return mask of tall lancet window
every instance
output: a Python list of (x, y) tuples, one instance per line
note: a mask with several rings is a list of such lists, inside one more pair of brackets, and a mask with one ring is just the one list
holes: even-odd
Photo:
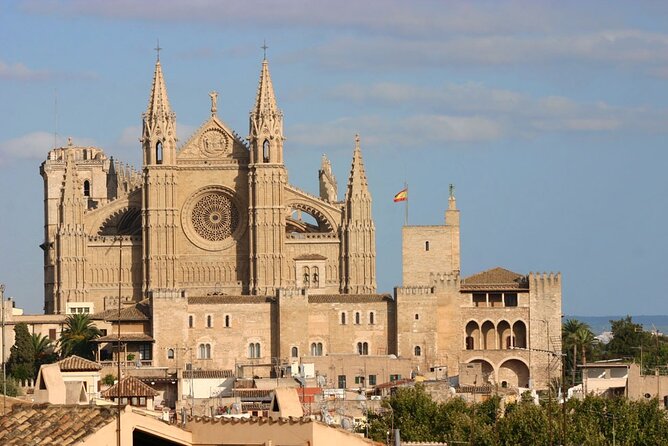
[(268, 163), (270, 159), (270, 145), (268, 140), (265, 140), (263, 144), (263, 161), (266, 163)]
[(158, 142), (156, 145), (156, 164), (162, 164), (163, 160), (163, 147), (161, 142)]
[(83, 184), (83, 193), (85, 197), (90, 197), (90, 182), (87, 180), (85, 180)]

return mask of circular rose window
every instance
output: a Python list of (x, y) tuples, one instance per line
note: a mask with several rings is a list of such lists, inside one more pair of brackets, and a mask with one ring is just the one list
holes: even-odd
[(185, 233), (191, 241), (202, 248), (210, 250), (218, 250), (223, 249), (231, 245), (234, 239), (239, 237), (242, 227), (241, 216), (232, 194), (228, 190), (216, 187), (211, 187), (200, 191), (187, 200), (183, 210), (182, 222)]

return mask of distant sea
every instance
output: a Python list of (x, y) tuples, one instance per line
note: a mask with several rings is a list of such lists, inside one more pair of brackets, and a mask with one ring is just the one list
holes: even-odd
[[(595, 335), (611, 330), (610, 321), (625, 318), (626, 316), (575, 316), (565, 316), (563, 320), (574, 319), (587, 323)], [(642, 325), (644, 330), (650, 332), (655, 329), (664, 334), (668, 334), (668, 315), (651, 316), (641, 315), (631, 316), (634, 323), (638, 323)]]

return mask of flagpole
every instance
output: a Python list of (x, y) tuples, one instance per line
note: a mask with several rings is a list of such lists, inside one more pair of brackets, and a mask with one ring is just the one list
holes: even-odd
[(405, 222), (404, 226), (408, 226), (408, 189), (407, 182), (404, 182), (404, 190), (406, 190), (406, 200), (404, 201), (405, 205)]

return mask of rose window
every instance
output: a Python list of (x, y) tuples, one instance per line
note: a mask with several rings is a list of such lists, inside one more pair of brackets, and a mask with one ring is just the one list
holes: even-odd
[(205, 195), (199, 199), (192, 209), (191, 216), (192, 225), (196, 233), (204, 239), (215, 242), (223, 240), (231, 236), (238, 226), (239, 222), (239, 218), (238, 211), (229, 198), (223, 194), (215, 193)]

